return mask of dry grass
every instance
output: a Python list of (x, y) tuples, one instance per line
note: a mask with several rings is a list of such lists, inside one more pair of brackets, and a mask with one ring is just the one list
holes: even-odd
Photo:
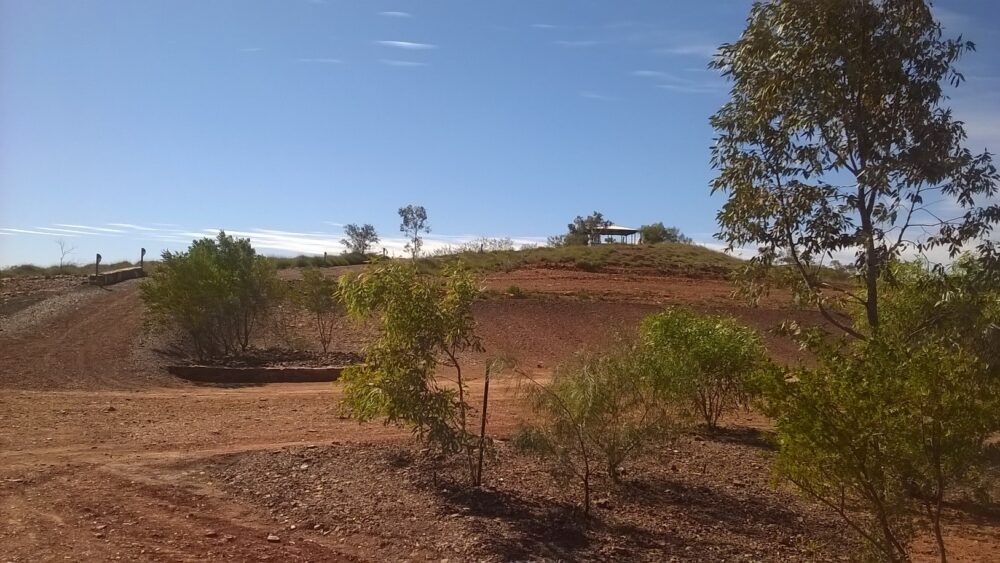
[(422, 259), (421, 263), (425, 268), (433, 270), (446, 263), (461, 260), (477, 271), (508, 271), (524, 267), (540, 267), (569, 268), (592, 272), (624, 270), (643, 270), (661, 273), (721, 277), (736, 269), (742, 261), (734, 257), (698, 245), (675, 243), (663, 243), (655, 245), (632, 245), (608, 244), (593, 246), (543, 247), (517, 251), (471, 252)]

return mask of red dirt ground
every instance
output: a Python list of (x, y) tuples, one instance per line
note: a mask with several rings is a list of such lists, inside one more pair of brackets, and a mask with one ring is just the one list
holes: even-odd
[[(3, 318), (25, 326), (0, 337), (0, 561), (80, 560), (235, 560), (314, 561), (507, 559), (533, 556), (564, 559), (809, 560), (851, 557), (854, 548), (842, 526), (818, 508), (766, 484), (770, 452), (752, 436), (766, 421), (747, 415), (728, 421), (730, 440), (700, 439), (691, 434), (631, 468), (624, 490), (601, 483), (598, 524), (582, 532), (571, 516), (576, 491), (552, 484), (538, 462), (501, 450), (487, 497), (466, 495), (448, 482), (456, 476), (446, 463), (437, 481), (435, 466), (403, 430), (378, 424), (362, 425), (339, 417), (335, 384), (278, 384), (224, 388), (189, 384), (166, 375), (155, 349), (160, 343), (144, 333), (136, 283), (128, 282), (80, 300), (65, 300), (32, 324), (22, 318), (55, 297), (36, 302)], [(582, 346), (602, 343), (614, 326), (628, 326), (671, 302), (733, 314), (764, 331), (790, 315), (815, 320), (777, 297), (752, 310), (728, 298), (731, 288), (725, 281), (536, 270), (490, 275), (486, 287), (502, 292), (514, 284), (529, 293), (527, 298), (492, 298), (477, 303), (475, 313), (489, 354), (508, 352), (540, 376)], [(990, 561), (1000, 544), (997, 516), (969, 514), (955, 509), (949, 512), (948, 536), (952, 561)], [(499, 380), (491, 391), (491, 433), (501, 438), (509, 436), (521, 414), (512, 380)], [(340, 326), (341, 351), (357, 351), (366, 333)], [(789, 362), (797, 356), (794, 345), (768, 336), (772, 353)], [(928, 561), (934, 553), (928, 536), (919, 538), (915, 556)]]

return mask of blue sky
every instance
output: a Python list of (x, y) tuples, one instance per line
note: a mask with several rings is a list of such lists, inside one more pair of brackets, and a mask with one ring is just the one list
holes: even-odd
[[(427, 207), (433, 232), (430, 246), (486, 234), (530, 241), (561, 232), (572, 217), (598, 210), (622, 225), (662, 221), (710, 244), (721, 197), (709, 197), (711, 132), (707, 118), (726, 100), (726, 86), (705, 67), (715, 46), (739, 36), (750, 1), (512, 0), (0, 0), (0, 264), (57, 262), (60, 238), (76, 248), (75, 260), (134, 258), (142, 245), (153, 254), (183, 247), (193, 238), (220, 228), (250, 236), (265, 254), (337, 251), (342, 223), (373, 222), (391, 249), (399, 245), (397, 207), (413, 202)], [(935, 7), (948, 32), (974, 40), (980, 49), (959, 64), (969, 82), (952, 96), (956, 115), (967, 122), (972, 149), (1000, 148), (1000, 3), (970, 0), (941, 0)]]

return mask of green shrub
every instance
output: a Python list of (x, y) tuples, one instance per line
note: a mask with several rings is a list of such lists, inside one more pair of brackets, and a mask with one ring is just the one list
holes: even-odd
[(661, 396), (653, 383), (657, 369), (654, 359), (644, 353), (641, 344), (634, 342), (621, 342), (610, 350), (597, 354), (580, 354), (574, 361), (558, 367), (550, 383), (542, 384), (527, 376), (530, 384), (526, 387), (535, 419), (532, 423), (522, 425), (515, 437), (514, 444), (518, 448), (545, 456), (554, 462), (554, 474), (563, 482), (578, 481), (582, 492), (584, 511), (589, 515), (591, 502), (591, 483), (598, 464), (602, 464), (609, 477), (617, 482), (621, 465), (651, 441), (662, 439), (669, 427), (669, 419)]
[(691, 404), (702, 417), (709, 428), (716, 428), (721, 415), (742, 405), (747, 405), (753, 393), (755, 380), (761, 372), (771, 369), (766, 350), (759, 336), (754, 330), (726, 317), (705, 316), (683, 309), (672, 309), (649, 317), (642, 322), (643, 339), (657, 357), (661, 370), (658, 376), (658, 385), (665, 389), (679, 390), (689, 398)]
[[(799, 338), (818, 355), (818, 367), (795, 369), (793, 377), (773, 376), (763, 388), (763, 410), (776, 421), (780, 450), (776, 468), (779, 475), (838, 513), (871, 547), (876, 557), (894, 561), (908, 560), (908, 543), (918, 522), (928, 522), (936, 537), (942, 562), (946, 552), (940, 521), (945, 494), (957, 484), (972, 484), (985, 459), (985, 440), (1000, 429), (1000, 387), (997, 383), (997, 346), (1000, 341), (1000, 303), (997, 286), (973, 260), (963, 259), (949, 272), (928, 272), (916, 264), (894, 264), (882, 284), (881, 321), (877, 336), (847, 344), (830, 342), (828, 337), (816, 331), (803, 331)], [(863, 327), (867, 316), (860, 310), (856, 327)]]
[(152, 322), (162, 327), (176, 327), (186, 335), (199, 358), (245, 352), (260, 321), (280, 296), (281, 287), (273, 266), (266, 258), (257, 255), (247, 239), (237, 239), (220, 232), (216, 239), (195, 240), (186, 252), (163, 252), (161, 262), (152, 276), (143, 283), (141, 293)]
[(776, 377), (766, 391), (765, 412), (776, 420), (780, 450), (776, 470), (808, 495), (832, 508), (873, 547), (879, 557), (895, 561), (908, 560), (907, 548), (916, 518), (926, 514), (940, 539), (940, 511), (946, 489), (970, 476), (981, 454), (984, 439), (996, 428), (996, 413), (1000, 411), (996, 384), (975, 357), (942, 341), (926, 341), (914, 347), (883, 338), (822, 352), (818, 368), (796, 370), (793, 378)]

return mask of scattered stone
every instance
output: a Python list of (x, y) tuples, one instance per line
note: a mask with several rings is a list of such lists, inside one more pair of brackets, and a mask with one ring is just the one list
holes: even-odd
[(206, 537), (210, 538), (214, 538), (218, 537), (218, 533), (215, 531), (208, 531), (203, 535)]
[(281, 541), (279, 537), (278, 536), (273, 534), (269, 534), (266, 539), (267, 541), (272, 543), (276, 543)]
[(110, 405), (103, 409), (103, 412), (114, 412), (117, 410), (114, 406)]
[(610, 498), (602, 498), (596, 500), (594, 504), (598, 507), (606, 509), (611, 507), (611, 502)]

